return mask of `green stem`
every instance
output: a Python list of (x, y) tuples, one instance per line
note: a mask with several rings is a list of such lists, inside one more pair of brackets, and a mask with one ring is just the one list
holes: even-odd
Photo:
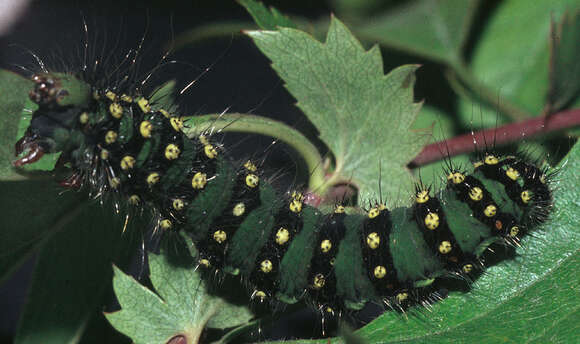
[(497, 94), (491, 90), (474, 75), (466, 64), (462, 61), (455, 61), (448, 64), (448, 65), (460, 80), (467, 85), (470, 90), (475, 93), (476, 97), (485, 103), (491, 106), (501, 113), (505, 114), (513, 121), (520, 121), (532, 117), (532, 115), (506, 100), (498, 101)]
[(165, 46), (165, 51), (170, 50), (177, 51), (189, 46), (191, 46), (201, 41), (217, 38), (229, 37), (240, 34), (242, 30), (257, 29), (257, 25), (251, 21), (223, 21), (219, 22), (216, 22), (204, 25), (197, 26), (190, 30), (184, 32), (175, 37), (172, 41)]
[(281, 122), (264, 117), (247, 114), (232, 113), (223, 115), (219, 114), (214, 114), (198, 116), (188, 118), (187, 124), (191, 127), (184, 132), (190, 137), (196, 136), (206, 131), (219, 132), (239, 132), (257, 134), (269, 136), (277, 139), (287, 144), (296, 150), (299, 155), (303, 158), (310, 172), (309, 185), (309, 190), (316, 190), (317, 194), (324, 195), (327, 184), (322, 166), (322, 159), (317, 148), (301, 133)]

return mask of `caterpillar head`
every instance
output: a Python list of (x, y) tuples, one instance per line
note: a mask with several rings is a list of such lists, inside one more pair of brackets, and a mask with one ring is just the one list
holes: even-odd
[(15, 145), (15, 152), (16, 156), (26, 152), (22, 157), (12, 163), (17, 167), (27, 164), (33, 163), (38, 160), (46, 153), (54, 153), (64, 151), (70, 148), (74, 143), (71, 137), (81, 115), (91, 101), (91, 88), (84, 82), (71, 74), (55, 73), (53, 74), (35, 74), (32, 78), (35, 87), (29, 93), (30, 99), (38, 105), (38, 109), (34, 112), (29, 126), (24, 135)]

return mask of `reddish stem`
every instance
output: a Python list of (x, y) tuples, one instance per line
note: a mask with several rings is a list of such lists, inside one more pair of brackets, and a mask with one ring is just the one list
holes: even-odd
[(550, 115), (546, 117), (543, 116), (515, 123), (505, 125), (497, 128), (484, 130), (455, 137), (451, 139), (441, 141), (425, 146), (415, 159), (408, 164), (412, 168), (419, 167), (449, 157), (478, 150), (484, 150), (492, 146), (498, 146), (536, 136), (580, 125), (580, 109), (573, 109)]

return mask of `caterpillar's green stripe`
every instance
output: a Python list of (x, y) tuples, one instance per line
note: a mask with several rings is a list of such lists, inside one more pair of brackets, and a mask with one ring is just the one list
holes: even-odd
[(487, 151), (469, 173), (451, 168), (447, 173), (447, 186), (434, 194), (422, 186), (417, 187), (414, 205), (389, 211), (385, 205), (377, 203), (364, 214), (347, 214), (343, 205), (338, 204), (333, 212), (326, 214), (306, 204), (302, 193), (281, 194), (265, 181), (251, 160), (239, 167), (208, 137), (188, 138), (181, 132), (182, 123), (180, 118), (161, 109), (154, 110), (146, 99), (137, 94), (117, 94), (115, 90), (97, 90), (68, 74), (35, 75), (31, 97), (39, 106), (25, 135), (18, 145), (17, 151), (29, 151), (16, 165), (33, 162), (32, 153), (59, 152), (84, 181), (122, 197), (132, 205), (149, 207), (155, 211), (160, 231), (184, 231), (193, 239), (200, 253), (199, 266), (241, 275), (252, 288), (250, 292), (254, 300), (293, 303), (305, 298), (328, 312), (345, 309), (358, 310), (369, 301), (386, 303), (399, 307), (409, 304), (411, 293), (421, 294), (438, 278), (450, 276), (467, 276), (480, 266), (479, 256), (494, 242), (516, 243), (520, 237), (549, 215), (552, 199), (545, 171), (522, 159), (510, 156), (500, 157)]

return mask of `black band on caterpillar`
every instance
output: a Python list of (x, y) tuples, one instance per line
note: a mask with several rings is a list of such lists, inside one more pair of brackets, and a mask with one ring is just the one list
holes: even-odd
[(112, 90), (94, 90), (71, 75), (35, 75), (35, 87), (30, 96), (39, 106), (25, 135), (17, 145), (17, 152), (28, 151), (15, 165), (30, 163), (44, 152), (62, 152), (62, 157), (85, 182), (101, 191), (115, 192), (132, 205), (151, 207), (157, 215), (159, 231), (184, 231), (193, 239), (200, 253), (199, 266), (242, 275), (251, 287), (251, 298), (259, 302), (274, 301), (293, 303), (305, 298), (319, 308), (331, 313), (342, 309), (358, 310), (370, 301), (381, 301), (400, 308), (411, 302), (410, 295), (433, 283), (438, 277), (467, 276), (481, 264), (480, 256), (494, 242), (516, 243), (522, 235), (548, 217), (552, 200), (545, 170), (514, 156), (500, 157), (488, 152), (475, 164), (471, 173), (449, 167), (446, 188), (435, 193), (418, 183), (413, 206), (388, 210), (384, 204), (375, 204), (364, 214), (346, 214), (344, 205), (337, 205), (333, 212), (326, 214), (304, 203), (304, 195), (297, 191), (281, 196), (264, 180), (255, 164), (249, 161), (237, 167), (221, 148), (204, 135), (189, 140), (182, 132), (183, 122), (181, 118), (155, 107), (139, 94), (115, 94)]

